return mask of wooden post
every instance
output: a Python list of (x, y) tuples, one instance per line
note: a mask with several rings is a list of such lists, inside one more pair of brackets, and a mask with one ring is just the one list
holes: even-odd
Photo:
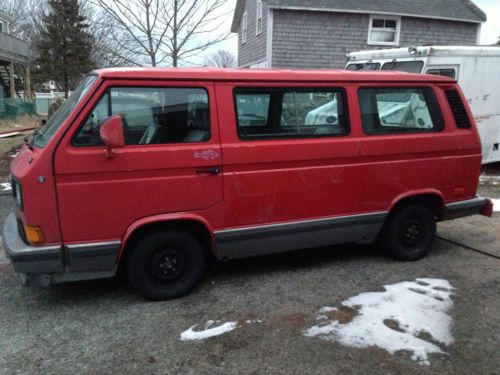
[(10, 63), (10, 70), (9, 74), (10, 82), (10, 94), (11, 100), (15, 99), (16, 95), (15, 83), (14, 76), (14, 63), (12, 60)]
[(30, 70), (30, 66), (29, 62), (26, 66), (26, 70), (25, 89), (25, 97), (29, 100), (33, 100), (33, 98), (31, 88), (31, 81)]

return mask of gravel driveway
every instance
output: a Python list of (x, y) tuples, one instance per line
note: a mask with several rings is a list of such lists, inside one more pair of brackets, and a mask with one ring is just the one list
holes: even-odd
[[(269, 374), (346, 374), (500, 374), (500, 260), (474, 251), (470, 248), (484, 250), (500, 256), (500, 213), (492, 219), (476, 217), (440, 224), (438, 232), (439, 237), (467, 244), (468, 248), (438, 238), (433, 251), (425, 260), (413, 263), (399, 263), (388, 259), (376, 248), (347, 246), (310, 250), (289, 254), (251, 259), (213, 265), (197, 290), (189, 296), (178, 300), (158, 303), (147, 303), (130, 290), (125, 281), (108, 280), (58, 285), (45, 289), (23, 288), (0, 249), (0, 374)], [(316, 314), (322, 306), (340, 306), (341, 302), (360, 293), (382, 291), (384, 285), (414, 280), (418, 278), (438, 278), (447, 280), (454, 288), (452, 311), (454, 344), (444, 348), (445, 354), (434, 354), (429, 357), (431, 364), (427, 366), (413, 361), (409, 352), (400, 352), (393, 355), (375, 347), (364, 349), (347, 348), (337, 343), (304, 336), (303, 331), (316, 323)], [(202, 341), (180, 341), (180, 333), (197, 324), (203, 324), (209, 320), (252, 322), (223, 335)], [(10, 208), (10, 198), (2, 196), (0, 200), (0, 220), (4, 220)], [(498, 188), (483, 188), (483, 194), (500, 195)]]

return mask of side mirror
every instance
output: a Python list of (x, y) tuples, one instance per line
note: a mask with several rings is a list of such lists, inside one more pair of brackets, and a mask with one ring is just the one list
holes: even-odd
[(125, 145), (123, 126), (122, 119), (120, 116), (113, 116), (105, 121), (100, 128), (100, 137), (106, 147), (106, 158), (113, 158), (113, 148), (123, 148)]

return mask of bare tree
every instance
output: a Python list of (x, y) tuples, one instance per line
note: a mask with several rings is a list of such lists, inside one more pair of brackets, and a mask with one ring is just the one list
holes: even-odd
[(134, 63), (141, 65), (147, 60), (153, 66), (160, 64), (166, 59), (160, 53), (160, 47), (163, 45), (169, 24), (164, 23), (165, 4), (163, 0), (92, 0), (92, 3), (98, 6), (102, 9), (114, 20), (115, 24), (113, 28), (114, 32), (119, 38), (116, 40), (121, 50), (120, 57), (124, 54), (132, 54), (135, 56)]
[(22, 39), (31, 44), (34, 44), (40, 32), (41, 25), (44, 14), (44, 8), (46, 5), (46, 0), (0, 0), (0, 10), (13, 18), (14, 20), (10, 25), (10, 34)]
[(128, 34), (122, 30), (121, 25), (110, 15), (106, 12), (92, 4), (87, 0), (82, 0), (82, 13), (87, 17), (89, 26), (88, 31), (93, 40), (92, 58), (98, 68), (136, 65), (142, 65), (137, 62), (137, 54), (130, 51), (130, 47), (126, 49), (122, 46), (127, 44), (128, 38)]
[(234, 55), (230, 51), (226, 50), (219, 50), (205, 58), (205, 65), (210, 66), (222, 68), (232, 68), (237, 66), (237, 61)]
[(116, 23), (113, 28), (115, 35), (115, 41), (119, 44), (121, 53), (125, 53), (134, 57), (133, 62), (142, 65), (147, 63), (153, 66), (168, 64), (178, 66), (181, 61), (185, 62), (210, 47), (226, 39), (229, 35), (229, 30), (223, 30), (221, 26), (230, 13), (225, 11), (226, 0), (92, 0), (90, 1), (105, 11)]

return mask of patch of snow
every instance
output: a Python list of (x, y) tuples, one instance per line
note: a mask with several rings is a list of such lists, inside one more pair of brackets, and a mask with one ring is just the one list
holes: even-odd
[(496, 182), (500, 181), (500, 176), (490, 175), (481, 175), (480, 178), (480, 182), (483, 183), (492, 182), (496, 181)]
[(244, 323), (249, 324), (254, 324), (261, 323), (264, 321), (257, 319), (253, 319), (255, 320), (248, 320)]
[[(452, 307), (454, 303), (451, 299), (452, 287), (448, 281), (440, 279), (417, 279), (413, 282), (404, 282), (384, 286), (386, 292), (378, 292), (364, 293), (342, 302), (343, 306), (357, 309), (359, 313), (350, 322), (343, 324), (336, 320), (329, 320), (325, 313), (333, 309), (329, 307), (321, 309), (316, 317), (322, 322), (304, 331), (304, 335), (310, 337), (316, 337), (333, 342), (338, 342), (346, 346), (358, 348), (379, 347), (392, 354), (402, 350), (412, 352), (412, 359), (422, 364), (429, 364), (428, 355), (432, 353), (445, 353), (437, 344), (451, 345), (454, 341), (451, 333), (452, 319), (447, 313)], [(432, 337), (432, 343), (421, 336)]]
[(12, 189), (11, 184), (9, 183), (1, 183), (0, 186), (3, 192), (4, 191), (11, 191)]
[(496, 212), (500, 212), (500, 199), (491, 199), (494, 205), (493, 207), (493, 211)]
[(194, 325), (187, 330), (181, 333), (180, 338), (183, 341), (202, 340), (213, 337), (221, 335), (232, 331), (238, 327), (237, 322), (227, 322), (222, 324), (218, 321), (208, 320), (204, 325), (202, 329), (198, 331), (194, 331), (199, 325)]

